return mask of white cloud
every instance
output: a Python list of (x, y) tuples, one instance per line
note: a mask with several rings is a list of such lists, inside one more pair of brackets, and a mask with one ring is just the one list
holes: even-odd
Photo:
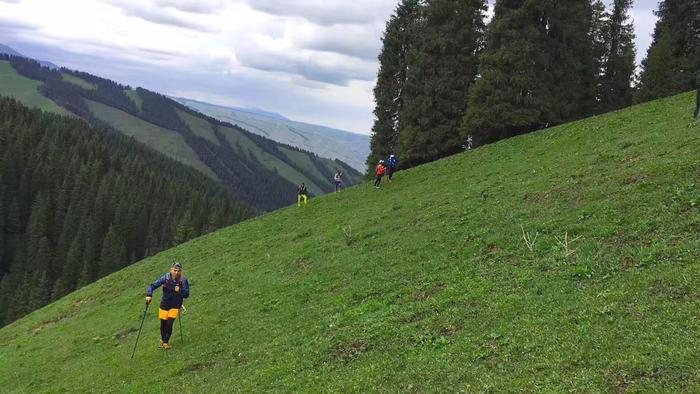
[(320, 25), (349, 24), (369, 24), (379, 21), (384, 21), (398, 2), (394, 0), (355, 0), (351, 1), (337, 0), (289, 0), (285, 1), (273, 0), (244, 0), (254, 9), (274, 15), (299, 17)]

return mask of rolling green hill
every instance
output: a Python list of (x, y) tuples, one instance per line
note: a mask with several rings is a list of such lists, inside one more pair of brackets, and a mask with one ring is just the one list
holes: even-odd
[(240, 127), (226, 123), (199, 113), (169, 98), (141, 88), (136, 89), (85, 73), (65, 69), (51, 70), (30, 59), (0, 55), (0, 94), (15, 97), (26, 105), (62, 114), (74, 114), (95, 125), (110, 127), (170, 157), (194, 168), (231, 189), (240, 199), (262, 211), (269, 211), (293, 203), (296, 198), (296, 184), (306, 182), (312, 194), (319, 195), (332, 191), (332, 178), (336, 168), (345, 172), (344, 181), (351, 186), (362, 180), (362, 175), (343, 161), (324, 158), (308, 151), (282, 144), (249, 132)]
[[(691, 118), (693, 96), (686, 94), (503, 141), (399, 173), (394, 183), (377, 190), (367, 184), (312, 200), (306, 208), (290, 207), (196, 239), (102, 279), (0, 330), (0, 387), (7, 391), (80, 391), (159, 392), (166, 384), (186, 392), (315, 391), (408, 391), (695, 392), (700, 390), (700, 318), (700, 237), (700, 125)], [(158, 350), (156, 310), (150, 309), (135, 359), (129, 360), (143, 309), (144, 288), (175, 260), (182, 261), (192, 286), (183, 323), (184, 341), (176, 330), (171, 353)]]
[(221, 106), (184, 98), (172, 98), (186, 106), (211, 117), (236, 125), (252, 133), (266, 137), (282, 143), (294, 146), (301, 149), (313, 152), (323, 157), (336, 157), (349, 164), (359, 171), (364, 171), (366, 167), (366, 159), (369, 153), (369, 136), (321, 126), (289, 120), (277, 114), (258, 111)]
[(8, 61), (0, 60), (0, 94), (11, 97), (19, 100), (27, 106), (39, 108), (45, 111), (63, 115), (69, 115), (70, 113), (45, 96), (41, 95), (39, 88), (43, 83), (30, 79), (19, 74), (14, 70)]

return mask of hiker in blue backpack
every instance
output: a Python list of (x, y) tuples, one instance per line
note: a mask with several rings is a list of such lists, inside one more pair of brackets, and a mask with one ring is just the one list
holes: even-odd
[(161, 343), (160, 347), (166, 350), (172, 349), (168, 342), (172, 334), (174, 322), (179, 316), (183, 304), (184, 298), (189, 298), (189, 284), (187, 279), (182, 274), (182, 267), (180, 263), (176, 262), (171, 266), (170, 271), (150, 285), (147, 289), (146, 294), (146, 303), (150, 304), (154, 290), (161, 286), (163, 287), (163, 296), (160, 304), (159, 313), (161, 337)]
[(396, 170), (399, 161), (397, 157), (393, 154), (392, 154), (387, 161), (387, 169), (388, 179), (391, 184), (393, 176), (393, 175)]

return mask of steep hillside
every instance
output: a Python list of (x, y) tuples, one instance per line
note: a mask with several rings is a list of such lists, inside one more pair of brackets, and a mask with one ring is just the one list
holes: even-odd
[[(316, 198), (305, 208), (289, 207), (189, 242), (112, 275), (0, 330), (0, 387), (7, 391), (88, 391), (109, 381), (109, 390), (128, 392), (158, 391), (165, 383), (186, 392), (311, 391), (371, 391), (608, 392), (612, 391), (693, 392), (700, 390), (700, 318), (700, 238), (700, 125), (691, 118), (693, 96), (686, 94), (507, 140), (399, 173), (394, 183), (379, 190), (365, 184), (342, 193)], [(143, 309), (144, 288), (175, 260), (183, 262), (193, 290), (182, 323), (184, 338), (176, 330), (171, 353), (159, 351), (156, 310), (150, 309), (135, 359), (129, 360)]]
[(289, 120), (279, 115), (265, 112), (221, 106), (184, 98), (172, 98), (192, 109), (212, 117), (238, 126), (252, 133), (266, 137), (282, 143), (313, 152), (322, 157), (337, 158), (349, 164), (358, 171), (364, 171), (366, 167), (365, 161), (369, 153), (369, 136), (348, 132), (341, 130)]
[(0, 81), (10, 81), (0, 85), (0, 95), (12, 96), (28, 105), (59, 113), (70, 113), (98, 126), (111, 127), (168, 156), (194, 168), (231, 189), (243, 201), (263, 211), (269, 211), (292, 203), (295, 199), (295, 185), (305, 181), (313, 194), (320, 195), (333, 190), (331, 180), (335, 169), (345, 171), (345, 180), (350, 186), (360, 181), (362, 175), (341, 161), (322, 158), (312, 153), (253, 134), (239, 127), (203, 115), (159, 94), (140, 88), (133, 89), (89, 74), (65, 69), (53, 70), (43, 67), (33, 60), (0, 55)]

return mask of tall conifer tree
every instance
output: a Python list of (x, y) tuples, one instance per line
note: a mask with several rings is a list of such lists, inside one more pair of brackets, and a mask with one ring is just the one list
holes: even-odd
[(700, 72), (700, 2), (696, 0), (665, 0), (660, 2), (656, 15), (659, 17), (654, 30), (652, 43), (647, 52), (647, 56), (643, 61), (638, 92), (637, 101), (646, 101), (668, 96), (695, 89), (697, 76)]
[(634, 27), (629, 17), (629, 11), (632, 5), (632, 0), (614, 0), (612, 12), (606, 22), (605, 37), (605, 58), (600, 82), (601, 92), (601, 110), (605, 112), (619, 109), (631, 105), (633, 98), (633, 91), (632, 84), (635, 74), (635, 59), (636, 53), (634, 41)]
[(463, 132), (464, 138), (471, 136), (477, 145), (528, 132), (591, 114), (595, 106), (595, 73), (591, 3), (587, 0), (500, 0), (496, 2), (494, 17), (489, 28), (486, 51), (481, 59), (480, 77), (470, 92), (468, 110), (464, 120)]
[(407, 61), (408, 51), (414, 46), (421, 7), (421, 0), (402, 0), (388, 22), (382, 39), (383, 45), (379, 58), (380, 66), (376, 85), (374, 89), (375, 108), (374, 113), (375, 117), (370, 144), (371, 152), (367, 159), (368, 169), (371, 173), (379, 159), (385, 158), (396, 151), (398, 136), (402, 126), (401, 120), (399, 116), (404, 106), (405, 86), (408, 68)]
[(460, 134), (460, 126), (467, 108), (467, 95), (478, 73), (479, 57), (483, 46), (485, 30), (484, 16), (487, 9), (485, 0), (429, 0), (425, 8), (425, 16), (415, 44), (409, 53), (408, 63), (409, 67), (405, 92), (405, 105), (401, 112), (402, 129), (399, 138), (399, 153), (404, 164), (410, 166), (434, 160), (463, 150), (463, 140)]

